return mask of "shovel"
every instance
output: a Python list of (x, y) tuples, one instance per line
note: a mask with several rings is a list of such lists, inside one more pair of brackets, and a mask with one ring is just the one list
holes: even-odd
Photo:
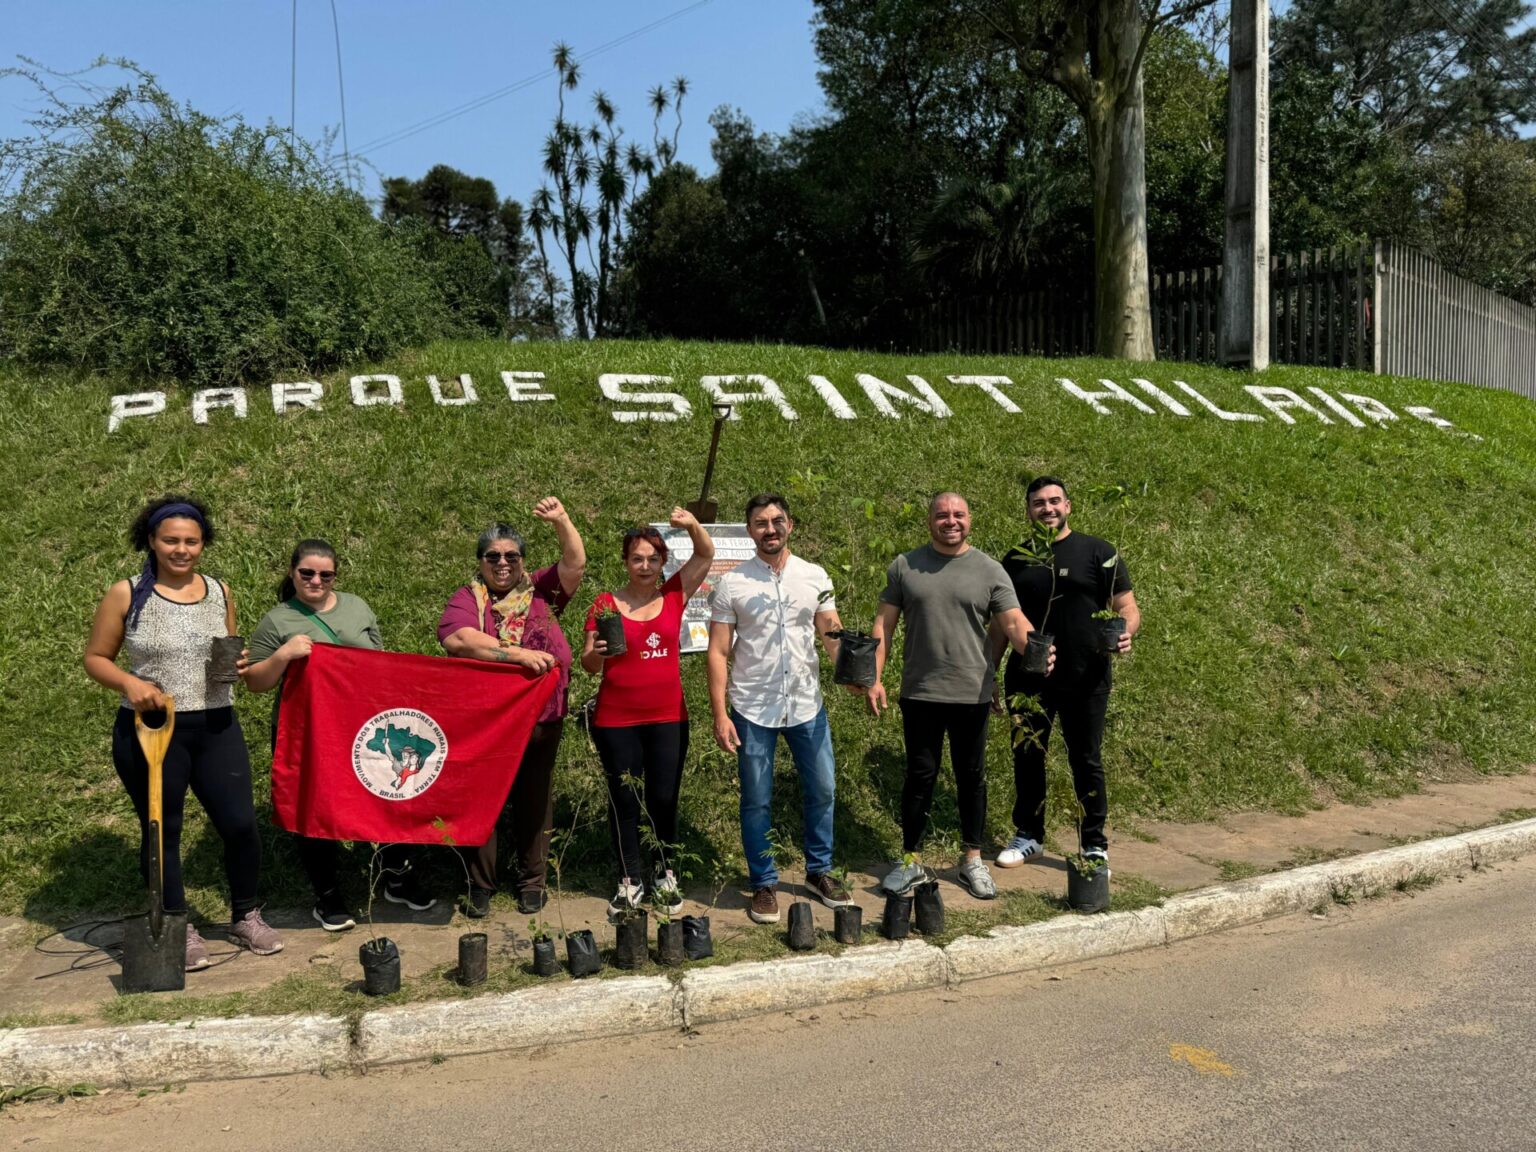
[(716, 403), (711, 406), (714, 420), (704, 479), (700, 497), (697, 501), (688, 503), (685, 508), (702, 524), (713, 524), (717, 521), (718, 503), (708, 497), (716, 461), (718, 447), (723, 424), (731, 416), (732, 406), (728, 404)]
[(185, 956), (187, 921), (185, 913), (166, 915), (164, 907), (163, 844), (163, 762), (174, 728), (174, 698), (166, 695), (164, 723), (155, 729), (145, 725), (141, 712), (135, 716), (136, 735), (148, 766), (148, 879), (151, 901), (147, 916), (125, 920), (122, 963), (122, 990), (127, 993), (182, 990), (185, 985)]

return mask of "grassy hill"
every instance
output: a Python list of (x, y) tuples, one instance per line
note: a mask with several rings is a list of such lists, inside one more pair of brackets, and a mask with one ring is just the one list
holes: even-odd
[[(1124, 364), (992, 357), (904, 357), (767, 346), (602, 343), (587, 345), (441, 344), (368, 370), (399, 375), (404, 406), (352, 407), (345, 377), (327, 378), (323, 409), (275, 415), (265, 382), (249, 389), (247, 418), (219, 409), (195, 426), (188, 393), (170, 388), (166, 414), (106, 430), (112, 382), (0, 377), (0, 832), (0, 911), (43, 914), (134, 905), (133, 815), (110, 765), (108, 731), (116, 701), (85, 677), (79, 661), (93, 608), (109, 582), (138, 569), (124, 530), (143, 499), (166, 490), (193, 490), (213, 506), (220, 536), (205, 565), (232, 583), (247, 634), (267, 607), (295, 539), (322, 534), (340, 547), (345, 587), (373, 604), (392, 649), (436, 652), (435, 622), (446, 596), (473, 572), (473, 536), (492, 518), (525, 524), (532, 562), (553, 560), (554, 538), (528, 514), (538, 496), (561, 495), (586, 536), (593, 568), (566, 624), (574, 637), (593, 594), (619, 581), (618, 534), (697, 495), (709, 429), (702, 374), (766, 373), (801, 416), (789, 424), (769, 405), (750, 404), (726, 431), (716, 483), (724, 520), (756, 489), (782, 489), (796, 506), (796, 550), (833, 571), (845, 621), (868, 620), (890, 555), (924, 541), (923, 504), (932, 491), (954, 487), (972, 498), (976, 544), (998, 556), (1018, 537), (1024, 477), (1050, 470), (1074, 485), (1074, 527), (1114, 540), (1129, 562), (1146, 622), (1134, 654), (1119, 666), (1106, 748), (1113, 820), (1125, 828), (1139, 817), (1199, 818), (1237, 809), (1291, 809), (1412, 789), (1422, 780), (1512, 770), (1532, 760), (1536, 643), (1528, 633), (1528, 558), (1536, 508), (1536, 406), (1509, 393), (1319, 370), (1272, 369), (1263, 384), (1370, 394), (1403, 416), (1383, 426), (1326, 426), (1303, 412), (1294, 424), (1220, 421), (1172, 385), (1183, 379), (1223, 408), (1262, 413), (1236, 374), (1188, 365), (1145, 365), (1140, 374), (1189, 405), (1191, 417), (1140, 413), (1117, 401), (1104, 416), (1055, 381), (1132, 383)], [(842, 693), (830, 697), (839, 762), (839, 854), (872, 860), (894, 852), (902, 750), (897, 717), (876, 724)], [(700, 657), (684, 672), (696, 733), (684, 794), (685, 836), (705, 861), (737, 851), (735, 763), (712, 749)], [(571, 858), (579, 874), (606, 883), (608, 864), (597, 759), (573, 731), (562, 753), (559, 820), (582, 808)], [(597, 388), (600, 372), (666, 373), (695, 407), (692, 420), (619, 424)], [(900, 420), (881, 417), (854, 381), (861, 371), (906, 388), (908, 372), (931, 381), (954, 412), (944, 420), (906, 407)], [(217, 838), (196, 818), (187, 829), (188, 883), (200, 908), (221, 909)], [(280, 903), (305, 895), (284, 836), (268, 829), (266, 897)], [(1006, 738), (993, 732), (991, 829), (1005, 836), (1012, 791)], [(239, 702), (265, 807), (268, 699), (245, 697)], [(504, 370), (544, 371), (554, 402), (511, 403), (497, 375)], [(468, 408), (435, 406), (425, 382), (471, 373), (481, 400)], [(979, 389), (944, 382), (960, 373), (1008, 375), (1016, 415)], [(859, 414), (836, 420), (806, 378), (825, 375)], [(1407, 405), (1429, 406), (1476, 439), (1411, 418)], [(781, 825), (798, 839), (794, 791), (780, 791)], [(936, 830), (955, 829), (952, 790), (936, 806)], [(594, 686), (577, 670), (577, 699)]]

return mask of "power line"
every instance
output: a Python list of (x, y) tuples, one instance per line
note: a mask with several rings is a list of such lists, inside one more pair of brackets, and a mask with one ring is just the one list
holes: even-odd
[[(556, 70), (552, 67), (406, 127), (378, 138), (360, 147), (360, 155), (391, 145), (469, 113), (541, 82), (556, 74)], [(576, 57), (578, 63), (611, 50), (679, 19), (710, 4), (714, 0), (697, 0), (665, 16), (624, 34)]]
[(342, 54), (336, 5), (335, 0), (330, 1), (336, 52), (338, 83), (340, 99), (341, 126), (344, 154), (345, 174), (349, 189), (352, 185), (349, 147), (348, 144), (344, 81), (342, 67)]
[(290, 151), (295, 147), (296, 99), (297, 28), (297, 0), (292, 0), (291, 9), (291, 59), (290, 82)]

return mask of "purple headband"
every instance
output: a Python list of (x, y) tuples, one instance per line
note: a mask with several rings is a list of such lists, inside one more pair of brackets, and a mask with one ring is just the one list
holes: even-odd
[[(125, 624), (131, 628), (136, 624), (144, 606), (152, 594), (157, 577), (157, 565), (154, 552), (150, 547), (140, 575), (132, 590), (130, 605)], [(157, 509), (149, 518), (147, 526), (148, 532), (152, 534), (159, 524), (170, 518), (185, 518), (194, 520), (205, 533), (208, 527), (203, 512), (189, 503), (179, 502), (165, 505)]]

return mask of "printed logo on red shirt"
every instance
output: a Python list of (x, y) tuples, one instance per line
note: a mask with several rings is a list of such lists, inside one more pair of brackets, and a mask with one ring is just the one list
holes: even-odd
[(666, 657), (670, 654), (670, 650), (661, 646), (663, 641), (657, 632), (652, 631), (644, 642), (650, 650), (640, 652), (641, 659), (654, 659)]

